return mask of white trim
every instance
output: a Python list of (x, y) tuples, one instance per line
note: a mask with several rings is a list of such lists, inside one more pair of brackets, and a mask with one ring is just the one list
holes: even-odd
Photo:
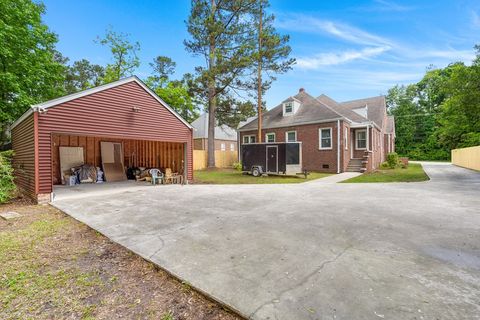
[[(255, 142), (252, 143), (256, 143), (256, 139), (256, 135), (244, 135), (242, 140), (242, 144), (252, 144), (251, 139), (252, 141), (252, 136), (255, 140)], [(245, 138), (247, 138), (248, 142), (245, 142)]]
[(344, 136), (345, 150), (348, 150), (348, 144), (349, 140), (348, 138), (349, 128), (345, 127), (344, 130)]
[[(283, 116), (290, 116), (294, 114), (295, 113), (295, 109), (294, 102), (289, 102), (291, 101), (283, 103)], [(287, 106), (291, 107), (291, 111), (289, 112), (286, 111)]]
[[(319, 150), (332, 150), (333, 146), (332, 128), (333, 127), (325, 127), (323, 128), (319, 128)], [(321, 136), (322, 130), (329, 130), (330, 132), (330, 147), (322, 147), (322, 134)]]
[[(297, 132), (296, 130), (292, 130), (290, 131), (286, 131), (285, 134), (285, 142), (297, 142)], [(289, 141), (288, 138), (288, 134), (290, 133), (294, 133), (295, 135), (295, 140), (293, 141)]]
[(184, 119), (152, 90), (145, 85), (137, 76), (131, 76), (123, 79), (89, 89), (54, 99), (38, 104), (33, 105), (17, 120), (13, 123), (11, 127), (12, 129), (28, 117), (32, 113), (41, 109), (48, 109), (57, 105), (79, 98), (96, 93), (112, 88), (131, 82), (135, 82), (141, 86), (142, 88), (159, 102), (176, 117), (184, 123), (188, 128), (193, 129), (193, 127)]
[[(266, 133), (265, 136), (265, 142), (270, 143), (268, 142), (272, 143), (276, 141), (276, 134), (273, 132), (268, 132), (270, 133)], [(268, 137), (269, 135), (273, 135), (273, 141), (269, 142), (271, 141), (268, 141)]]
[(226, 151), (226, 144), (225, 143), (221, 143), (220, 149), (222, 150), (220, 151)]
[[(368, 143), (367, 142), (368, 137), (367, 132), (368, 132), (367, 129), (361, 129), (359, 130), (355, 130), (355, 149), (358, 150), (367, 150)], [(365, 132), (365, 138), (366, 142), (365, 144), (365, 148), (359, 148), (358, 145), (358, 133), (360, 133), (361, 132)]]
[(340, 144), (340, 120), (337, 120), (337, 173), (340, 173), (340, 149), (341, 151)]

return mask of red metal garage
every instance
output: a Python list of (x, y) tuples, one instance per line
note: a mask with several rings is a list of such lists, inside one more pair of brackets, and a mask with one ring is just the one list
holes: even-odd
[[(85, 150), (85, 163), (100, 167), (99, 145), (101, 141), (119, 142), (123, 144), (125, 163), (132, 161), (133, 166), (171, 168), (179, 172), (183, 167), (184, 174), (189, 181), (193, 178), (192, 153), (192, 127), (139, 79), (134, 76), (101, 86), (39, 104), (33, 106), (12, 125), (12, 146), (14, 150), (14, 165), (17, 185), (24, 193), (41, 202), (49, 202), (54, 184), (59, 184), (58, 146), (82, 146)], [(136, 155), (132, 160), (132, 154)]]

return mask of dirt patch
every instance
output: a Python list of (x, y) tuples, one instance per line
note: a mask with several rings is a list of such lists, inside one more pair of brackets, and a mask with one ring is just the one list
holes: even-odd
[(189, 286), (178, 281), (162, 270), (89, 228), (49, 206), (11, 204), (0, 206), (0, 211), (14, 211), (20, 213), (22, 217), (7, 221), (0, 221), (0, 301), (2, 309), (2, 318), (11, 319), (25, 318), (46, 319), (116, 319), (120, 318), (133, 319), (161, 319), (165, 320), (182, 319), (216, 319), (220, 320), (241, 319), (218, 304), (193, 290)]

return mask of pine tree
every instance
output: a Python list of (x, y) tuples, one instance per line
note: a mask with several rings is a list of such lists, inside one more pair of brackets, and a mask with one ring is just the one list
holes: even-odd
[(209, 122), (208, 141), (208, 167), (215, 167), (214, 147), (217, 101), (218, 96), (233, 88), (246, 88), (249, 74), (253, 65), (254, 43), (251, 36), (251, 21), (250, 16), (256, 5), (256, 0), (208, 0), (191, 0), (191, 12), (187, 24), (190, 38), (184, 42), (186, 49), (195, 56), (202, 56), (206, 62), (206, 67), (200, 66), (196, 68), (198, 82), (203, 84), (208, 103)]
[[(291, 48), (288, 44), (289, 36), (279, 34), (274, 27), (274, 16), (267, 14), (266, 10), (269, 6), (269, 0), (258, 0), (256, 7), (253, 13), (256, 26), (257, 47), (254, 59), (256, 63), (256, 77), (253, 82), (256, 86), (257, 107), (258, 121), (258, 142), (262, 142), (262, 110), (264, 107), (262, 97), (264, 92), (270, 88), (272, 82), (276, 79), (275, 75), (284, 73), (291, 69), (296, 60), (292, 58), (288, 58), (291, 52)], [(265, 72), (266, 78), (262, 77)]]

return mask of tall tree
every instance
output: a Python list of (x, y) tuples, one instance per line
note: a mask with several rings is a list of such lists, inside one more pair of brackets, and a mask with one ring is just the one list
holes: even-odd
[(156, 87), (154, 91), (158, 94), (157, 95), (176, 111), (188, 122), (192, 122), (199, 116), (198, 107), (194, 102), (192, 98), (189, 93), (188, 87), (181, 81), (170, 81), (165, 85)]
[(196, 67), (199, 82), (206, 84), (205, 92), (208, 102), (209, 124), (208, 141), (208, 167), (215, 167), (214, 147), (217, 101), (218, 96), (225, 93), (229, 89), (234, 87), (238, 88), (246, 86), (244, 80), (248, 75), (253, 63), (254, 44), (251, 37), (249, 16), (254, 8), (256, 0), (208, 0), (191, 0), (191, 12), (187, 23), (190, 39), (184, 41), (187, 50), (195, 56), (203, 56), (206, 63), (206, 67)]
[(471, 146), (480, 145), (480, 89), (480, 49), (477, 45), (477, 57), (470, 67), (462, 62), (453, 63), (442, 69), (429, 68), (422, 80), (415, 84), (400, 87), (396, 86), (390, 90), (387, 99), (390, 114), (395, 115), (396, 129), (396, 149), (400, 154), (421, 160), (440, 160), (449, 158), (451, 149)]
[[(256, 79), (253, 80), (256, 87), (257, 108), (258, 120), (258, 141), (262, 142), (262, 110), (264, 106), (262, 97), (264, 92), (270, 88), (272, 82), (276, 79), (275, 75), (284, 73), (291, 69), (293, 64), (295, 63), (295, 59), (289, 57), (291, 49), (288, 44), (289, 36), (285, 35), (280, 35), (276, 30), (274, 26), (275, 16), (267, 13), (266, 10), (269, 6), (269, 0), (258, 0), (254, 13), (254, 19), (256, 26), (257, 47), (254, 59), (256, 63)], [(265, 79), (263, 76), (264, 72), (266, 75)]]
[(42, 22), (42, 16), (45, 11), (45, 5), (28, 0), (0, 0), (0, 145), (8, 139), (8, 129), (10, 124), (23, 113), (27, 110), (30, 105), (57, 97), (63, 94), (62, 86), (64, 73), (64, 66), (56, 58), (55, 46), (57, 42), (57, 36), (49, 30), (47, 26)]
[(91, 64), (87, 59), (82, 59), (74, 62), (72, 66), (68, 66), (66, 75), (65, 84), (65, 89), (68, 93), (72, 93), (98, 86), (102, 83), (102, 80), (105, 76), (105, 70), (102, 66), (95, 64)]
[(238, 128), (239, 123), (243, 121), (247, 120), (247, 118), (252, 117), (256, 115), (256, 109), (255, 104), (250, 101), (242, 101), (235, 98), (231, 96), (221, 96), (218, 101), (217, 120), (220, 125), (224, 124), (232, 128)]
[(169, 77), (175, 73), (176, 63), (171, 58), (164, 56), (157, 56), (152, 63), (149, 64), (153, 70), (152, 75), (149, 80), (156, 86), (161, 86), (169, 81)]
[(132, 43), (129, 39), (129, 34), (122, 33), (118, 33), (110, 29), (108, 29), (104, 38), (97, 37), (96, 42), (103, 46), (107, 46), (110, 50), (113, 58), (113, 63), (106, 65), (105, 76), (102, 82), (107, 83), (118, 80), (124, 77), (132, 75), (135, 70), (140, 66), (140, 61), (137, 54), (140, 49), (140, 44), (137, 42)]
[(176, 63), (171, 58), (164, 56), (157, 56), (150, 65), (152, 69), (152, 75), (147, 78), (145, 82), (148, 86), (154, 90), (156, 94), (184, 118), (188, 122), (192, 122), (199, 116), (198, 106), (195, 102), (193, 94), (189, 87), (189, 79), (191, 79), (190, 75), (186, 74), (182, 80), (170, 80), (170, 76), (175, 73)]
[(453, 65), (453, 70), (446, 84), (446, 89), (448, 93), (448, 97), (443, 104), (439, 118), (440, 127), (439, 134), (440, 141), (449, 149), (474, 146), (480, 145), (480, 46), (476, 46), (477, 52), (477, 57), (470, 67), (459, 63)]

